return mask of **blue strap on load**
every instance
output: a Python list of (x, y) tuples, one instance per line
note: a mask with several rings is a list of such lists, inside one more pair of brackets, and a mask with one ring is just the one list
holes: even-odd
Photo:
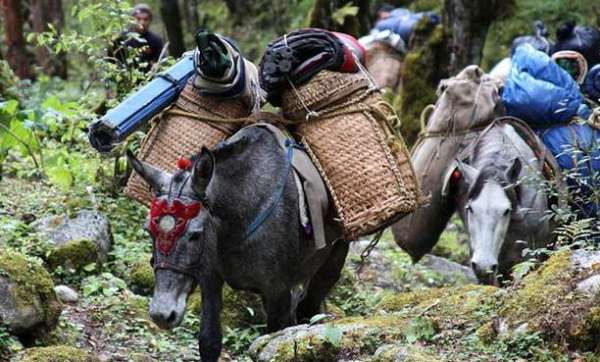
[(591, 99), (596, 103), (600, 103), (600, 63), (591, 68), (586, 76), (586, 77), (582, 86), (583, 92)]
[(382, 31), (388, 30), (400, 35), (405, 43), (408, 44), (410, 38), (418, 22), (424, 17), (428, 17), (432, 23), (436, 24), (440, 23), (441, 19), (435, 12), (424, 12), (414, 13), (407, 9), (404, 8), (394, 9), (388, 18), (378, 21), (375, 25), (375, 29)]
[(89, 126), (88, 138), (92, 146), (100, 152), (108, 152), (118, 143), (122, 141), (174, 102), (188, 81), (195, 71), (191, 54), (186, 55), (164, 73), (160, 74), (142, 88), (130, 95), (116, 107), (110, 110), (99, 120)]
[(600, 185), (600, 131), (586, 123), (580, 124), (573, 123), (569, 125), (551, 127), (547, 129), (540, 129), (536, 131), (546, 146), (554, 156), (559, 166), (567, 174), (567, 185), (575, 196), (575, 209), (584, 217), (596, 217), (600, 206), (589, 199), (595, 189), (597, 190)]
[(508, 115), (522, 119), (533, 127), (542, 127), (565, 123), (577, 114), (583, 98), (575, 81), (566, 71), (559, 66), (545, 53), (538, 51), (527, 43), (517, 48), (512, 58), (512, 67), (503, 92), (502, 99)]

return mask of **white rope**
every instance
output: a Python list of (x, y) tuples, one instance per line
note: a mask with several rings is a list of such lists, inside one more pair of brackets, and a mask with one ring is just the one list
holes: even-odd
[(307, 106), (299, 93), (293, 83), (286, 74), (286, 78), (292, 89), (293, 90), (296, 97), (301, 103), (301, 104), (307, 113), (305, 117), (305, 121), (309, 121), (311, 117), (318, 117), (320, 113), (310, 110)]

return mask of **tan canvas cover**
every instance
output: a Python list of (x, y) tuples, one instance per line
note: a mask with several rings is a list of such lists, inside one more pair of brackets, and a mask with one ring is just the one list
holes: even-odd
[(438, 99), (427, 123), (426, 132), (431, 133), (461, 131), (479, 127), (484, 127), (497, 117), (504, 115), (504, 109), (500, 97), (501, 81), (484, 73), (482, 69), (475, 65), (471, 65), (462, 70), (457, 76), (441, 81), (437, 91)]

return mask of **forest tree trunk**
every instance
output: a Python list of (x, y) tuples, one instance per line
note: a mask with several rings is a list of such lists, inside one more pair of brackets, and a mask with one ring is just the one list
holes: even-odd
[(183, 39), (181, 17), (177, 0), (161, 0), (160, 11), (167, 33), (169, 44), (169, 54), (177, 59), (185, 51), (185, 47)]
[[(316, 0), (310, 15), (310, 27), (320, 28), (347, 33), (357, 37), (367, 34), (370, 28), (370, 0)], [(358, 7), (358, 12), (356, 16), (347, 16), (344, 20), (343, 24), (338, 24), (333, 20), (332, 15), (339, 9), (348, 4)]]
[[(49, 30), (48, 24), (52, 24), (60, 35), (64, 24), (64, 16), (62, 6), (62, 0), (30, 0), (29, 4), (30, 16), (33, 31), (36, 33), (42, 33)], [(56, 57), (50, 54), (49, 50), (42, 46), (38, 46), (35, 50), (36, 61), (41, 67), (45, 74), (53, 76), (58, 76), (65, 79), (67, 75), (66, 57), (64, 53)]]
[[(50, 19), (52, 19), (54, 26), (59, 34), (62, 33), (65, 25), (63, 3), (62, 5), (62, 0), (50, 0)], [(54, 75), (55, 75), (63, 79), (67, 79), (67, 56), (65, 52), (62, 52), (56, 56), (54, 66)]]
[(198, 0), (184, 0), (183, 3), (186, 24), (188, 31), (195, 33), (200, 25), (198, 10)]
[(23, 33), (23, 17), (20, 0), (0, 0), (0, 7), (4, 16), (5, 30), (5, 36), (7, 48), (6, 58), (9, 64), (17, 76), (22, 79), (31, 77), (28, 60), (25, 49), (25, 43)]
[(480, 64), (488, 30), (493, 21), (503, 16), (507, 16), (514, 8), (515, 0), (444, 0), (444, 25), (446, 32), (451, 38), (449, 44), (450, 60), (449, 71), (451, 75), (456, 74), (465, 67), (472, 64)]

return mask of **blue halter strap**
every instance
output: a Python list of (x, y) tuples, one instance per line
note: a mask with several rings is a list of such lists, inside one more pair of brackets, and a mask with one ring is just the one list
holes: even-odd
[(284, 195), (285, 187), (286, 187), (289, 175), (292, 169), (292, 163), (294, 148), (300, 149), (303, 147), (288, 137), (285, 142), (286, 154), (286, 162), (284, 172), (280, 184), (279, 184), (275, 194), (276, 196), (272, 204), (263, 212), (258, 215), (252, 223), (248, 226), (244, 235), (243, 240), (247, 239), (255, 233), (272, 214)]

